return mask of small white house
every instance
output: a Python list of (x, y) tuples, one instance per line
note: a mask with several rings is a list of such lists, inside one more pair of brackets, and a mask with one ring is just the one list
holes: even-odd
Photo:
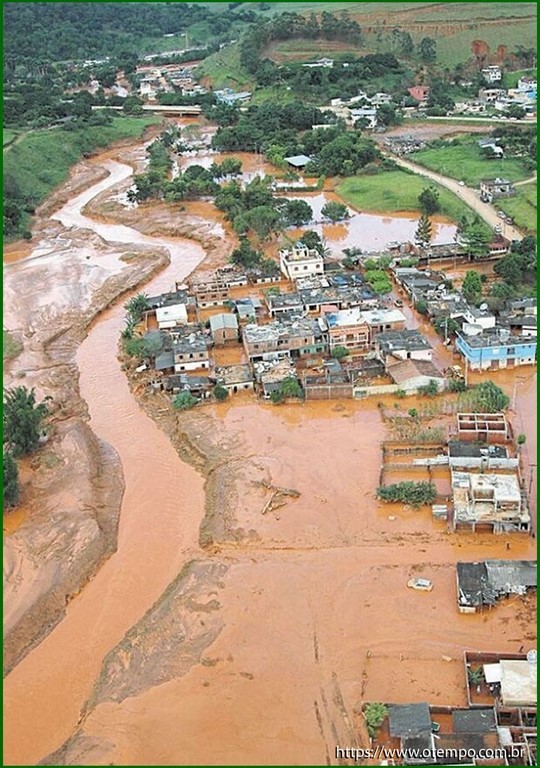
[(169, 329), (181, 325), (186, 325), (188, 321), (187, 309), (185, 304), (176, 304), (156, 309), (156, 319), (160, 330)]
[(484, 68), (481, 71), (483, 78), (489, 83), (497, 82), (501, 81), (502, 77), (502, 72), (500, 68), (496, 65), (492, 65)]

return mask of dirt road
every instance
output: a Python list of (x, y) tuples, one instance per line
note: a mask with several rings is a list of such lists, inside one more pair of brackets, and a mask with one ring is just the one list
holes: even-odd
[(420, 165), (399, 157), (391, 153), (386, 152), (398, 165), (411, 171), (434, 181), (448, 189), (461, 199), (487, 223), (491, 227), (501, 226), (502, 234), (510, 240), (521, 240), (524, 236), (516, 227), (503, 222), (491, 205), (485, 203), (479, 199), (478, 192), (462, 184), (455, 180), (430, 170)]

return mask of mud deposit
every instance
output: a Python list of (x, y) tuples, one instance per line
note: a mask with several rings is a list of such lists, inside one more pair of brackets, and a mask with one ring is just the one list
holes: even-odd
[[(171, 264), (143, 287), (149, 293), (168, 289), (206, 258), (205, 265), (220, 263), (231, 246), (218, 220), (196, 228), (204, 208), (171, 214), (155, 209), (161, 224), (137, 223), (143, 234), (130, 226), (133, 211), (103, 213), (105, 186), (95, 186), (59, 210), (41, 250), (7, 268), (10, 329), (24, 331), (25, 351), (12, 365), (12, 378), (22, 369), (41, 394), (51, 391), (66, 411), (47, 449), (59, 457), (55, 468), (38, 470), (25, 499), (26, 515), (5, 541), (13, 563), (6, 582), (14, 597), (12, 626), (18, 627), (47, 584), (68, 584), (67, 565), (80, 561), (88, 578), (84, 536), (104, 527), (97, 510), (107, 515), (116, 550), (66, 608), (63, 620), (45, 637), (38, 618), (31, 629), (40, 643), (22, 659), (23, 641), (13, 641), (15, 665), (5, 681), (5, 763), (17, 765), (122, 765), (333, 764), (336, 745), (357, 746), (364, 738), (359, 711), (364, 700), (465, 704), (462, 650), (517, 651), (522, 644), (534, 645), (534, 600), (506, 602), (487, 615), (461, 615), (456, 608), (454, 562), (492, 557), (528, 558), (535, 553), (532, 539), (513, 535), (511, 553), (505, 550), (506, 537), (451, 535), (431, 523), (429, 510), (395, 509), (375, 501), (387, 431), (375, 400), (270, 406), (242, 398), (180, 414), (171, 412), (161, 395), (149, 395), (117, 358), (117, 340), (123, 325), (122, 301), (103, 311), (80, 344), (90, 319), (117, 294), (145, 278), (170, 255)], [(102, 162), (115, 195), (129, 183), (129, 168), (105, 155)], [(43, 515), (51, 538), (33, 552), (34, 574), (19, 553), (40, 535)], [(37, 312), (16, 285), (19, 280), (51, 280), (34, 289)], [(412, 576), (433, 579), (432, 593), (416, 593), (405, 586)], [(102, 472), (88, 445), (115, 453), (116, 462), (103, 452)], [(201, 245), (170, 235), (171, 226), (177, 235), (190, 226)], [(96, 296), (112, 277), (116, 287), (99, 306)], [(530, 405), (529, 386), (518, 390), (517, 407)], [(118, 524), (119, 496), (109, 497), (122, 475), (124, 488)], [(75, 273), (56, 265), (59, 259), (78, 267)], [(62, 571), (51, 571), (54, 551)], [(38, 493), (41, 470), (48, 484)], [(59, 242), (77, 243), (57, 252)], [(74, 314), (81, 301), (85, 315)], [(168, 236), (156, 236), (162, 225)]]

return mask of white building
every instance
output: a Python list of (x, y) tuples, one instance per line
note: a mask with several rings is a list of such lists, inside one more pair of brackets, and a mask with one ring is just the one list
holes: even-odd
[(349, 111), (350, 118), (354, 124), (358, 119), (363, 119), (367, 120), (369, 128), (375, 128), (377, 125), (377, 110), (375, 107), (368, 106), (362, 107), (351, 109)]
[(156, 319), (160, 330), (172, 328), (181, 325), (186, 325), (188, 321), (187, 309), (184, 303), (156, 308)]
[(305, 277), (317, 275), (322, 275), (324, 271), (323, 258), (315, 249), (311, 249), (300, 243), (290, 249), (281, 249), (279, 253), (280, 259), (280, 267), (283, 274), (288, 278), (292, 280), (301, 277)]
[(502, 73), (500, 68), (496, 65), (492, 65), (484, 68), (481, 71), (482, 75), (486, 81), (490, 83), (497, 82), (501, 81), (502, 77)]

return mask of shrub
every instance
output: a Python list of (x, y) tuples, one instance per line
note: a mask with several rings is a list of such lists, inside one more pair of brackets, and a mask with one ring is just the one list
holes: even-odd
[(4, 507), (11, 507), (17, 504), (19, 497), (19, 492), (18, 471), (17, 464), (11, 453), (3, 452), (3, 503)]
[(332, 351), (331, 356), (335, 359), (340, 360), (348, 356), (350, 354), (349, 353), (348, 349), (342, 346), (336, 346)]
[(191, 408), (197, 404), (198, 400), (188, 391), (185, 391), (178, 394), (172, 399), (172, 403), (174, 408), (182, 410), (186, 410)]
[(227, 399), (229, 395), (229, 393), (227, 389), (221, 385), (217, 384), (214, 388), (213, 392), (216, 399), (221, 402)]
[(407, 392), (405, 390), (399, 389), (395, 392), (396, 397), (400, 398), (404, 398), (407, 396)]
[(45, 402), (37, 404), (34, 389), (30, 390), (23, 386), (8, 390), (4, 394), (3, 433), (3, 442), (9, 446), (12, 454), (15, 458), (32, 453), (38, 448), (40, 437), (43, 431), (43, 422), (49, 411)]
[(432, 483), (423, 481), (421, 482), (405, 481), (384, 486), (380, 486), (377, 490), (377, 497), (385, 501), (392, 502), (400, 502), (411, 505), (416, 508), (435, 501), (437, 494), (436, 488)]
[(448, 390), (451, 392), (463, 392), (468, 388), (463, 380), (459, 380), (451, 379), (448, 384)]
[(364, 709), (364, 714), (367, 730), (370, 737), (374, 738), (378, 729), (382, 724), (388, 713), (386, 705), (376, 702), (371, 702), (366, 705)]
[(418, 387), (418, 394), (425, 396), (434, 396), (438, 394), (439, 388), (436, 380), (432, 379), (426, 384)]

